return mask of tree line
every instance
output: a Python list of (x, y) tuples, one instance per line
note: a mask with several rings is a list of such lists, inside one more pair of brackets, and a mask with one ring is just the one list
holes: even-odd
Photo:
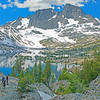
[(55, 78), (54, 77), (54, 73), (51, 72), (51, 65), (50, 61), (46, 61), (45, 68), (43, 71), (41, 62), (40, 60), (38, 65), (36, 61), (33, 67), (30, 67), (24, 70), (23, 69), (21, 66), (21, 63), (23, 66), (24, 63), (22, 62), (24, 62), (22, 57), (19, 57), (16, 61), (16, 62), (12, 70), (12, 76), (17, 77), (16, 75), (18, 74), (19, 82), (18, 81), (19, 90), (23, 92), (28, 91), (26, 89), (27, 85), (33, 84), (36, 83), (43, 83), (48, 87), (50, 88), (50, 84), (54, 82)]
[(91, 61), (91, 59), (85, 59), (82, 65), (80, 66), (83, 66), (81, 70), (80, 70), (76, 68), (74, 71), (75, 72), (69, 72), (65, 67), (63, 70), (61, 74), (62, 75), (60, 75), (58, 80), (66, 80), (70, 82), (70, 85), (69, 86), (65, 88), (66, 87), (60, 86), (60, 87), (56, 92), (56, 93), (64, 95), (64, 94), (69, 93), (77, 93), (75, 92), (80, 93), (82, 93), (89, 88), (89, 84), (92, 80), (96, 79), (96, 77), (100, 75), (100, 49), (98, 49), (94, 51), (94, 56)]

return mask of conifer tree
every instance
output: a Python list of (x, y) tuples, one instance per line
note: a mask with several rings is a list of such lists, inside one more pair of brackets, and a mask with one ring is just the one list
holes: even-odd
[(11, 75), (12, 76), (16, 77), (15, 67), (13, 66), (12, 70)]
[(34, 70), (34, 76), (36, 82), (38, 79), (38, 72), (37, 67), (37, 63), (35, 63)]
[(38, 82), (41, 82), (42, 75), (42, 71), (41, 60), (39, 63), (39, 73), (38, 78)]
[(51, 76), (51, 66), (50, 61), (46, 61), (46, 64), (43, 75), (43, 82), (49, 87), (50, 80)]

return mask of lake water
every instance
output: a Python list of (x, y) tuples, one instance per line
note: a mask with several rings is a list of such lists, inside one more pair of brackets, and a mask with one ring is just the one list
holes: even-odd
[[(63, 70), (59, 68), (60, 67), (60, 65), (59, 66), (57, 64), (51, 64), (51, 70), (55, 74), (55, 78), (58, 79), (59, 75), (61, 74), (61, 70)], [(11, 72), (12, 72), (12, 67), (0, 67), (0, 72), (2, 72), (4, 75), (11, 75)], [(45, 63), (42, 63), (42, 70), (44, 70), (45, 69)], [(28, 66), (31, 67), (31, 66)], [(34, 65), (33, 65), (34, 66)], [(62, 67), (63, 68), (63, 67)]]
[(12, 69), (11, 67), (0, 67), (0, 72), (1, 72), (5, 75), (11, 75)]
[[(16, 54), (12, 56), (8, 55), (9, 56), (0, 56), (0, 72), (1, 72), (5, 75), (11, 75), (13, 65), (15, 64), (16, 60), (19, 55), (20, 54), (16, 55)], [(60, 75), (62, 70), (64, 67), (64, 65), (60, 63), (56, 64), (57, 63), (52, 63), (51, 66), (51, 71), (55, 74), (55, 78), (58, 79), (59, 75)], [(24, 55), (28, 56), (26, 55), (30, 56), (34, 56), (32, 58), (34, 59), (27, 59), (26, 58), (25, 63), (22, 67), (26, 68), (29, 67), (33, 67), (36, 61), (35, 62), (34, 55), (32, 54), (28, 54), (26, 53), (25, 55), (25, 53), (22, 55), (26, 56)], [(45, 64), (46, 63), (42, 62), (42, 70), (44, 70), (45, 66)]]

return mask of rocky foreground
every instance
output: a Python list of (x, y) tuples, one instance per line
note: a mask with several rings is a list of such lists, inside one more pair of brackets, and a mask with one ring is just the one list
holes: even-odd
[(71, 94), (67, 94), (63, 96), (56, 96), (50, 99), (51, 100), (100, 100), (100, 76), (99, 76), (89, 84), (89, 89), (84, 92), (84, 94), (76, 93)]
[(17, 91), (18, 87), (18, 79), (13, 77), (9, 77), (9, 84), (4, 88), (1, 80), (4, 75), (0, 73), (0, 100), (47, 100), (54, 96), (53, 92), (47, 87), (43, 84), (36, 83), (28, 86), (29, 87), (25, 87), (29, 90), (31, 91), (27, 93), (23, 93), (23, 95), (21, 92)]
[(2, 79), (2, 75), (0, 73), (0, 100), (17, 100), (19, 96), (18, 91), (17, 93), (18, 80), (17, 78), (9, 77), (9, 85), (6, 85), (6, 88), (4, 88), (1, 80)]
[[(90, 83), (89, 88), (89, 90), (84, 92), (84, 94), (76, 93), (71, 94), (67, 94), (63, 96), (57, 96), (57, 95), (55, 96), (53, 92), (47, 87), (43, 84), (38, 84), (40, 83), (33, 84), (26, 88), (30, 89), (30, 92), (26, 93), (23, 93), (23, 94), (17, 91), (18, 83), (18, 79), (13, 77), (9, 77), (9, 85), (6, 85), (6, 86), (5, 90), (2, 85), (1, 78), (2, 78), (2, 74), (0, 74), (0, 100), (100, 100), (100, 76), (99, 76), (94, 80)], [(54, 86), (56, 87), (56, 83)]]

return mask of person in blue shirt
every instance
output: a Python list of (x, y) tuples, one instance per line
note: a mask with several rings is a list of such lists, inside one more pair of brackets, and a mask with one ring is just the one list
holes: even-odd
[(5, 88), (6, 84), (6, 80), (4, 76), (2, 78), (3, 87)]

